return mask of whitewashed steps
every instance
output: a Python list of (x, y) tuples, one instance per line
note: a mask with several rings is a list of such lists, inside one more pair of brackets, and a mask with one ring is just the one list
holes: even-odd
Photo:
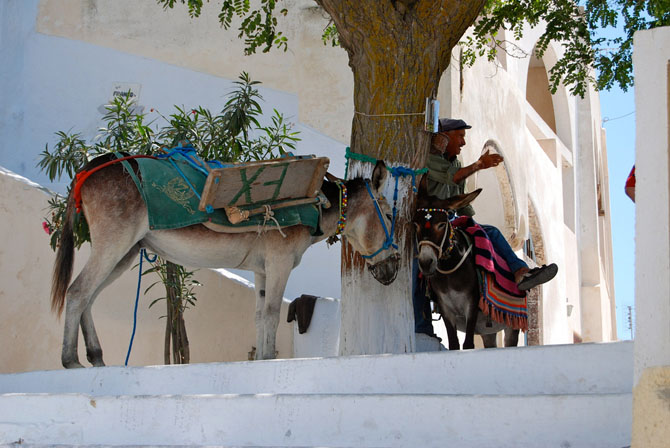
[(633, 342), (618, 343), (542, 346), (449, 352), (432, 352), (397, 355), (381, 355), (199, 364), (172, 366), (94, 368), (0, 375), (0, 393), (82, 393), (92, 395), (231, 394), (284, 393), (288, 394), (395, 393), (428, 394), (499, 394), (510, 395), (626, 393), (632, 391), (633, 373)]
[(556, 447), (620, 447), (628, 444), (631, 419), (622, 415), (622, 410), (630, 406), (631, 396), (626, 394), (588, 395), (476, 396), (466, 395), (340, 395), (301, 394), (135, 396), (91, 397), (80, 395), (19, 395), (0, 396), (0, 430), (5, 441), (22, 439), (28, 443), (46, 441), (56, 444), (150, 444), (258, 446), (341, 446), (353, 447), (407, 446)]
[(623, 447), (629, 445), (632, 421), (632, 343), (617, 343), (452, 352), (232, 363), (163, 367), (127, 368), (116, 367), (70, 371), (37, 372), (0, 376), (0, 443), (9, 444), (21, 440), (23, 445), (138, 446), (179, 445), (183, 446), (400, 447)]

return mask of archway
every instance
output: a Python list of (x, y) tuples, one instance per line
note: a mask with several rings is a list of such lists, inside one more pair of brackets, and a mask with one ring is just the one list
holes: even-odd
[[(506, 161), (496, 167), (480, 171), (476, 174), (475, 183), (477, 187), (484, 189), (473, 204), (477, 213), (476, 217), (478, 222), (494, 225), (499, 228), (514, 250), (520, 250), (524, 240), (519, 234), (519, 213), (518, 204), (515, 198), (515, 192), (508, 165)], [(490, 139), (484, 145), (481, 152), (483, 154), (487, 151), (505, 156), (500, 147), (494, 140)]]
[(567, 90), (563, 86), (559, 87), (556, 93), (552, 94), (549, 89), (549, 71), (558, 60), (557, 54), (551, 43), (547, 48), (542, 58), (538, 58), (536, 54), (537, 47), (534, 48), (530, 55), (526, 83), (526, 100), (550, 130), (553, 136), (540, 132), (544, 135), (535, 135), (539, 139), (558, 138), (565, 147), (571, 150), (573, 146), (572, 137), (572, 122)]

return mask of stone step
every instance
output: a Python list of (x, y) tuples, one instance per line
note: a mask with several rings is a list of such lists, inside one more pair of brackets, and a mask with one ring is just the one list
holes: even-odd
[(632, 395), (628, 393), (564, 395), (549, 394), (517, 396), (512, 395), (372, 394), (365, 395), (349, 394), (269, 394), (93, 396), (81, 394), (7, 394), (0, 396), (0, 443), (87, 445), (185, 445), (249, 446), (414, 447), (573, 447), (621, 448), (630, 444)]
[(174, 366), (90, 368), (0, 375), (0, 393), (79, 393), (93, 396), (114, 395), (136, 395), (259, 394), (380, 394), (535, 395), (548, 394), (552, 395), (631, 393), (633, 378), (633, 342), (523, 347), (451, 352), (433, 352), (397, 355), (381, 355), (201, 364)]

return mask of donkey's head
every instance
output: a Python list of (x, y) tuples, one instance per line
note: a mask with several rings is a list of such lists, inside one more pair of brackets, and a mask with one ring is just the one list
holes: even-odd
[(346, 182), (347, 196), (347, 218), (346, 225), (342, 232), (347, 238), (352, 247), (363, 256), (370, 272), (376, 280), (385, 285), (392, 283), (396, 277), (399, 265), (399, 256), (394, 239), (391, 217), (391, 210), (381, 191), (387, 176), (387, 170), (383, 161), (379, 161), (375, 166), (371, 180), (358, 178)]
[(415, 228), (416, 244), (418, 252), (419, 268), (423, 274), (429, 277), (436, 273), (439, 260), (449, 258), (454, 247), (455, 235), (449, 218), (451, 212), (467, 205), (471, 202), (482, 192), (480, 188), (471, 193), (454, 196), (445, 200), (441, 200), (435, 197), (426, 195), (425, 175), (421, 182), (417, 202), (417, 209), (412, 220)]

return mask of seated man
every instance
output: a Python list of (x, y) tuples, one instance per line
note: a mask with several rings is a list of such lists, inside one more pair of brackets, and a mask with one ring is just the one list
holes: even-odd
[[(465, 131), (471, 128), (464, 120), (443, 118), (439, 120), (438, 133), (433, 134), (430, 152), (427, 162), (428, 174), (428, 193), (441, 199), (464, 193), (465, 179), (480, 170), (498, 166), (503, 160), (502, 156), (487, 152), (471, 165), (463, 167), (457, 157), (465, 143)], [(551, 280), (556, 274), (558, 269), (555, 263), (532, 269), (522, 260), (518, 258), (499, 230), (493, 226), (480, 224), (487, 234), (496, 251), (507, 263), (510, 269), (514, 273), (518, 288), (524, 291)], [(413, 301), (415, 317), (415, 332), (433, 335), (432, 324), (428, 320), (430, 316), (430, 306), (425, 297), (425, 292), (422, 282), (417, 281), (415, 276), (413, 292)], [(474, 216), (475, 212), (471, 204), (457, 211), (458, 215)], [(418, 275), (418, 264), (414, 263), (414, 275)]]

